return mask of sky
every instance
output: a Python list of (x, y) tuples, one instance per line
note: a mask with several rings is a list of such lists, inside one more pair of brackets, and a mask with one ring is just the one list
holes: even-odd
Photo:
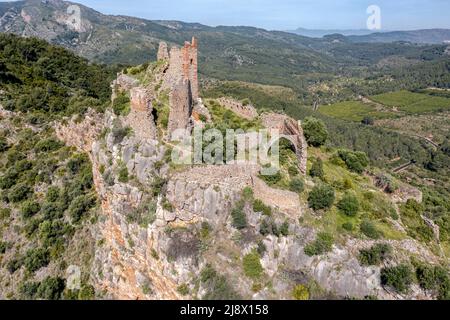
[(290, 30), (300, 27), (312, 29), (366, 29), (368, 17), (367, 8), (371, 5), (376, 5), (380, 8), (381, 30), (404, 30), (438, 28), (450, 28), (450, 0), (72, 0), (107, 14), (117, 14), (133, 16), (154, 20), (178, 20), (188, 22), (197, 22), (211, 26), (224, 25), (239, 25), (254, 26), (272, 30)]

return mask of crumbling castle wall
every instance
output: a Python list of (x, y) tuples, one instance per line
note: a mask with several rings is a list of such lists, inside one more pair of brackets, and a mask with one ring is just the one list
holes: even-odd
[(245, 105), (241, 102), (231, 98), (223, 97), (216, 100), (221, 105), (227, 109), (228, 109), (245, 119), (249, 120), (253, 120), (258, 117), (258, 113), (254, 107), (250, 105)]
[(171, 92), (169, 97), (170, 111), (168, 125), (168, 133), (171, 134), (178, 129), (189, 129), (191, 126), (191, 118), (193, 105), (192, 102), (192, 95), (190, 89), (189, 81), (186, 79), (180, 79), (174, 86)]

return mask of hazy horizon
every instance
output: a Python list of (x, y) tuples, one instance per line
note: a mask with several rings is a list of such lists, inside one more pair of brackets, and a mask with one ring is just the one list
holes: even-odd
[(126, 2), (119, 0), (102, 1), (98, 0), (79, 0), (74, 1), (106, 14), (134, 16), (151, 20), (176, 20), (213, 26), (221, 25), (236, 26), (250, 26), (259, 27), (271, 30), (293, 30), (299, 28), (333, 30), (351, 30), (366, 29), (366, 23), (369, 16), (366, 9), (371, 5), (377, 5), (381, 10), (381, 29), (376, 31), (430, 29), (441, 28), (450, 29), (450, 21), (447, 16), (450, 11), (450, 1), (442, 0), (400, 0), (396, 1), (384, 0), (342, 0), (338, 2), (329, 0), (249, 0), (245, 2), (234, 0), (173, 0), (169, 3), (160, 1), (131, 0)]

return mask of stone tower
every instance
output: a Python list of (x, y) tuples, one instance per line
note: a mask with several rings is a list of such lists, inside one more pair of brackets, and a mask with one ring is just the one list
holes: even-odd
[[(190, 89), (193, 103), (196, 103), (199, 97), (198, 78), (198, 44), (197, 40), (194, 36), (191, 43), (186, 42), (182, 48), (174, 47), (171, 48), (169, 56), (169, 67), (166, 76), (166, 87), (170, 89), (178, 83), (180, 78), (184, 79), (189, 81)], [(158, 58), (165, 59), (165, 51), (168, 46), (161, 42), (158, 54)]]

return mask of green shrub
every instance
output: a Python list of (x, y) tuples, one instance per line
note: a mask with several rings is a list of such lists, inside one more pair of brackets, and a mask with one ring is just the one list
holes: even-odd
[(410, 266), (406, 265), (399, 265), (395, 267), (383, 268), (381, 271), (381, 282), (383, 285), (392, 287), (398, 291), (398, 292), (403, 293), (407, 292), (409, 288), (413, 281), (413, 273)]
[(308, 288), (302, 285), (296, 285), (293, 290), (292, 295), (295, 300), (309, 300), (310, 296)]
[(362, 265), (370, 266), (373, 265), (378, 265), (385, 261), (387, 259), (388, 259), (392, 252), (392, 247), (388, 244), (377, 244), (370, 248), (371, 249), (366, 249), (360, 250), (359, 256), (359, 260)]
[(206, 293), (202, 298), (205, 300), (238, 300), (242, 297), (234, 290), (225, 277), (226, 276), (218, 275), (212, 266), (208, 264), (208, 265), (203, 268), (200, 274), (200, 279), (204, 287), (206, 287)]
[(32, 249), (28, 250), (24, 259), (24, 263), (25, 267), (28, 271), (33, 273), (38, 270), (48, 265), (50, 261), (50, 256), (48, 250), (43, 248), (35, 248), (37, 249)]
[(338, 151), (338, 155), (346, 164), (349, 170), (360, 174), (364, 172), (365, 168), (369, 165), (369, 160), (367, 156), (364, 152), (354, 152), (349, 150), (343, 149), (342, 149)]
[(0, 137), (0, 152), (4, 152), (5, 151), (9, 148), (9, 144), (7, 142), (6, 138), (2, 137)]
[(12, 274), (18, 270), (22, 267), (24, 263), (24, 259), (20, 258), (12, 258), (7, 264), (7, 270)]
[(11, 215), (11, 209), (7, 208), (0, 208), (0, 220), (9, 218)]
[(231, 214), (232, 220), (232, 226), (239, 230), (244, 229), (247, 227), (247, 219), (246, 215), (244, 211), (243, 205), (238, 205), (237, 207), (232, 210)]
[(269, 175), (259, 175), (259, 178), (267, 183), (267, 185), (272, 186), (274, 186), (278, 184), (282, 179), (283, 178), (281, 173), (279, 169), (275, 174)]
[(253, 201), (253, 211), (257, 213), (261, 213), (264, 215), (270, 216), (272, 213), (272, 211), (271, 207), (265, 205), (261, 200), (257, 199)]
[(293, 177), (298, 175), (300, 172), (297, 166), (295, 165), (293, 165), (289, 167), (288, 170), (289, 175)]
[(261, 222), (260, 229), (260, 233), (261, 235), (266, 236), (270, 234), (277, 236), (279, 236), (279, 231), (277, 226), (275, 222), (272, 218), (266, 218)]
[(304, 120), (302, 125), (305, 137), (309, 145), (317, 147), (324, 145), (328, 137), (328, 132), (325, 125), (323, 121), (312, 117), (309, 117)]
[(78, 300), (93, 300), (95, 297), (95, 288), (91, 285), (87, 284), (83, 284), (78, 294)]
[(368, 220), (364, 220), (361, 224), (360, 226), (360, 230), (363, 234), (369, 238), (374, 239), (378, 239), (382, 237), (383, 235), (381, 231), (376, 227), (374, 223)]
[(47, 138), (49, 139), (42, 140), (37, 143), (34, 148), (35, 152), (40, 153), (47, 153), (55, 151), (59, 149), (64, 146), (64, 144), (57, 140), (53, 138)]
[(309, 194), (308, 201), (309, 206), (314, 210), (318, 210), (330, 208), (333, 204), (335, 199), (335, 193), (334, 189), (330, 186), (326, 184), (321, 184), (321, 185), (314, 187)]
[(36, 214), (40, 211), (40, 205), (38, 202), (32, 201), (27, 201), (22, 205), (21, 210), (22, 217), (26, 219), (30, 218)]
[(257, 279), (261, 277), (263, 273), (263, 268), (260, 262), (260, 258), (259, 254), (255, 251), (244, 256), (243, 260), (243, 264), (244, 274), (248, 277), (253, 279)]
[(304, 252), (309, 256), (321, 255), (323, 254), (331, 251), (333, 246), (334, 240), (333, 236), (330, 234), (322, 232), (318, 234), (316, 240), (305, 247)]
[(22, 201), (28, 198), (32, 193), (32, 189), (27, 185), (23, 184), (20, 184), (13, 187), (8, 194), (8, 198), (10, 202), (15, 203), (21, 202)]
[(189, 286), (187, 284), (183, 284), (177, 287), (177, 292), (181, 294), (183, 296), (187, 296), (189, 293)]
[(129, 180), (129, 176), (127, 167), (124, 165), (122, 166), (121, 166), (119, 170), (118, 177), (119, 182), (123, 183), (127, 183)]
[(351, 222), (347, 222), (343, 224), (342, 227), (345, 230), (350, 232), (353, 231), (354, 227), (354, 226)]
[(280, 234), (284, 236), (288, 236), (289, 234), (289, 223), (290, 222), (286, 221), (279, 227), (279, 230), (278, 228)]
[(65, 287), (65, 283), (64, 279), (58, 278), (46, 277), (40, 284), (37, 290), (36, 295), (38, 298), (46, 300), (57, 300), (61, 299), (63, 291), (64, 291)]
[(309, 172), (310, 176), (312, 177), (316, 177), (322, 180), (324, 179), (323, 161), (319, 158), (317, 158), (313, 164)]
[(440, 266), (433, 266), (420, 264), (416, 269), (416, 277), (418, 281), (420, 286), (425, 290), (432, 290), (438, 293), (438, 299), (443, 300), (450, 300), (450, 278), (448, 270)]
[(254, 195), (253, 190), (251, 187), (247, 187), (243, 189), (242, 193), (242, 197), (244, 201), (249, 201), (253, 200)]
[(123, 93), (119, 93), (117, 97), (114, 99), (113, 104), (113, 109), (114, 113), (118, 116), (120, 115), (124, 115), (124, 116), (128, 114), (130, 110), (130, 99), (127, 94)]
[(337, 206), (340, 210), (342, 212), (348, 216), (352, 217), (356, 216), (359, 210), (359, 202), (355, 195), (348, 193), (346, 193), (342, 199), (339, 202)]
[(95, 206), (96, 202), (96, 200), (94, 196), (90, 195), (81, 195), (74, 199), (71, 203), (69, 207), (69, 213), (72, 219), (72, 222), (75, 223), (79, 222), (83, 216), (85, 214), (93, 207)]
[(9, 247), (10, 249), (11, 244), (7, 242), (0, 241), (0, 254), (4, 254), (7, 250)]
[(293, 178), (290, 182), (289, 189), (290, 191), (298, 193), (302, 193), (304, 190), (304, 183), (302, 179), (300, 178)]
[(47, 191), (46, 196), (46, 201), (51, 202), (55, 202), (59, 199), (60, 195), (60, 190), (58, 187), (54, 186), (50, 186)]

